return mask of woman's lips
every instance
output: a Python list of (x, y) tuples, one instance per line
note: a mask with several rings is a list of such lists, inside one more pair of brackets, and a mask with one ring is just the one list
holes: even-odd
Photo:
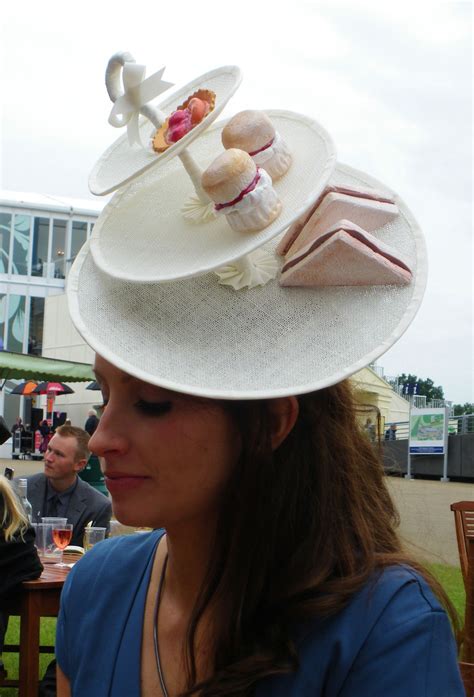
[(125, 492), (133, 490), (139, 487), (149, 480), (149, 477), (132, 475), (120, 475), (113, 473), (115, 474), (105, 474), (105, 483), (107, 488), (111, 494)]

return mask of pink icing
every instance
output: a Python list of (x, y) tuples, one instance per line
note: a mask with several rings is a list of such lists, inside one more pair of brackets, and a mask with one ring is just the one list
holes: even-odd
[(198, 98), (193, 98), (186, 109), (179, 109), (172, 113), (168, 122), (168, 128), (166, 134), (166, 140), (173, 143), (177, 142), (183, 137), (206, 116), (210, 109), (210, 107), (208, 103)]
[(169, 119), (167, 132), (166, 135), (167, 142), (176, 142), (179, 140), (190, 131), (192, 127), (191, 120), (191, 113), (186, 109), (184, 110), (178, 110), (172, 113)]

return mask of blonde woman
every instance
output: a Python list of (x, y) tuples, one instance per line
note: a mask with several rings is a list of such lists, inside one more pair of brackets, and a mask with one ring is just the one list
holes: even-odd
[(3, 671), (3, 664), (1, 660), (1, 655), (8, 618), (3, 609), (3, 604), (9, 592), (22, 581), (35, 579), (39, 577), (43, 569), (34, 544), (34, 532), (10, 483), (4, 476), (0, 475), (0, 675)]

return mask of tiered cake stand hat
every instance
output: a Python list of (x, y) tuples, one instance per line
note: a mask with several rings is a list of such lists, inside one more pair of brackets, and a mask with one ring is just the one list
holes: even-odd
[[(240, 83), (240, 71), (231, 65), (204, 74), (154, 106), (142, 102), (152, 89), (159, 95), (162, 70), (148, 82), (129, 54), (116, 54), (109, 63), (107, 74), (108, 88), (116, 113), (130, 132), (115, 142), (102, 156), (90, 176), (91, 191), (100, 195), (118, 189), (99, 217), (89, 243), (80, 252), (69, 275), (67, 291), (72, 319), (82, 336), (96, 352), (126, 372), (145, 381), (185, 393), (218, 398), (253, 399), (303, 393), (334, 384), (374, 361), (402, 335), (417, 312), (426, 284), (426, 257), (423, 237), (407, 206), (392, 192), (366, 174), (337, 163), (331, 136), (313, 119), (290, 111), (266, 111), (291, 153), (291, 168), (273, 185), (282, 206), (277, 218), (258, 232), (238, 232), (228, 225), (225, 215), (215, 216), (214, 205), (201, 186), (201, 172), (224, 151), (220, 136), (227, 122), (212, 123)], [(359, 192), (357, 202), (375, 190), (377, 201), (371, 208), (392, 207), (396, 212), (383, 224), (373, 222), (368, 233), (350, 222), (337, 227), (336, 242), (327, 230), (317, 231), (315, 249), (302, 247), (304, 254), (331, 256), (332, 251), (363, 250), (363, 269), (375, 259), (396, 268), (405, 280), (396, 286), (388, 275), (386, 284), (318, 286), (319, 282), (286, 287), (283, 278), (295, 276), (293, 265), (299, 263), (305, 267), (300, 277), (306, 278), (306, 258), (284, 256), (284, 242), (302, 227), (305, 236), (323, 208), (333, 204), (323, 195), (329, 186), (336, 191), (336, 213), (348, 189)], [(213, 109), (195, 127), (161, 153), (154, 152), (149, 143), (171, 114), (201, 89), (216, 94)], [(362, 214), (362, 221), (370, 222), (371, 211)], [(118, 87), (121, 70), (124, 89)]]

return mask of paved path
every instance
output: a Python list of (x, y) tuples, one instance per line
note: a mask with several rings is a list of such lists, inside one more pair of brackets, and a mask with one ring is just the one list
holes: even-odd
[(6, 466), (14, 469), (14, 477), (28, 476), (28, 475), (43, 471), (43, 460), (17, 460), (2, 458), (0, 458), (0, 472), (2, 475)]
[(459, 558), (454, 523), (454, 517), (449, 504), (463, 500), (474, 500), (474, 483), (445, 482), (387, 477), (388, 486), (400, 514), (400, 534), (410, 552), (421, 560), (459, 566)]
[[(462, 500), (474, 500), (474, 483), (443, 482), (417, 479), (411, 480), (395, 477), (387, 477), (387, 484), (400, 514), (401, 521), (400, 534), (408, 549), (417, 559), (459, 566), (459, 561), (453, 515), (450, 509), (450, 503)], [(15, 476), (27, 476), (43, 470), (42, 461), (0, 459), (0, 470), (2, 474), (5, 466), (14, 467)]]

